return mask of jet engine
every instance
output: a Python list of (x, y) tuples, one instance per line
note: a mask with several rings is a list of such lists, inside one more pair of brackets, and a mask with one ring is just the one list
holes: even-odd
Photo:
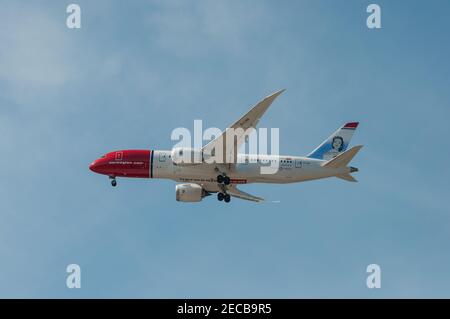
[(184, 184), (177, 184), (176, 187), (176, 199), (177, 201), (188, 202), (197, 202), (201, 201), (203, 197), (204, 197), (210, 194), (206, 193), (200, 185), (191, 183), (188, 183)]

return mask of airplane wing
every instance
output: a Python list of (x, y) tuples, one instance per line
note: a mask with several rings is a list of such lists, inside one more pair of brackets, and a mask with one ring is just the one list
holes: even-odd
[[(250, 128), (254, 129), (261, 118), (275, 99), (278, 96), (286, 90), (283, 89), (268, 96), (257, 104), (247, 113), (223, 132), (220, 136), (210, 142), (202, 148), (204, 154), (219, 154), (218, 149), (222, 148), (223, 159), (222, 163), (236, 163), (237, 150), (245, 140), (245, 131)], [(236, 138), (234, 138), (233, 147), (227, 147), (226, 136), (230, 129), (234, 129), (236, 134)], [(241, 130), (236, 130), (237, 129), (243, 129)]]
[(256, 202), (260, 202), (265, 201), (263, 198), (251, 195), (238, 189), (236, 188), (238, 187), (231, 185), (233, 186), (227, 186), (227, 193), (234, 197), (242, 199)]
[(256, 202), (260, 202), (265, 201), (264, 199), (247, 193), (240, 190), (234, 185), (226, 185), (209, 182), (203, 182), (198, 184), (206, 191), (210, 193), (223, 192), (225, 192), (234, 197), (242, 199)]

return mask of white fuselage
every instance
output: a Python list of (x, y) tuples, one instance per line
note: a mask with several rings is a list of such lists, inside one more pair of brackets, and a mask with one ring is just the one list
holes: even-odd
[[(158, 178), (169, 179), (180, 182), (205, 183), (215, 183), (218, 173), (225, 173), (231, 180), (231, 184), (262, 183), (289, 183), (305, 181), (329, 177), (349, 173), (351, 169), (348, 167), (332, 168), (322, 167), (326, 161), (306, 157), (290, 156), (238, 154), (236, 165), (218, 164), (209, 164), (203, 163), (191, 165), (178, 165), (173, 162), (171, 156), (171, 151), (155, 150), (153, 153), (151, 172), (151, 178)], [(278, 167), (273, 174), (266, 174), (262, 172), (262, 167)]]

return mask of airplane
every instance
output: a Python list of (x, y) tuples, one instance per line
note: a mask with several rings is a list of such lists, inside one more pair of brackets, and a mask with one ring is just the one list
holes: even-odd
[[(89, 169), (93, 172), (109, 176), (112, 187), (117, 185), (116, 177), (163, 179), (169, 179), (182, 183), (175, 185), (176, 201), (187, 202), (198, 202), (217, 192), (217, 200), (229, 203), (232, 197), (255, 202), (264, 202), (263, 198), (249, 194), (239, 189), (236, 185), (254, 183), (274, 183), (279, 184), (300, 182), (331, 177), (336, 177), (351, 182), (358, 181), (350, 174), (359, 171), (348, 164), (363, 146), (359, 145), (347, 150), (348, 145), (359, 122), (349, 122), (343, 125), (311, 152), (305, 156), (290, 156), (251, 154), (238, 154), (237, 150), (249, 137), (244, 135), (247, 129), (254, 130), (259, 121), (273, 102), (285, 90), (280, 90), (266, 97), (258, 103), (248, 112), (218, 136), (200, 149), (182, 148), (174, 148), (170, 150), (120, 150), (107, 153), (90, 164)], [(217, 161), (209, 162), (205, 160), (214, 153), (216, 149), (221, 150), (225, 144), (227, 132), (232, 129), (237, 131), (232, 147), (225, 148), (222, 155), (225, 161)], [(276, 164), (278, 169), (274, 174), (261, 174), (261, 168), (270, 164)], [(179, 161), (186, 154), (199, 156), (200, 161)]]

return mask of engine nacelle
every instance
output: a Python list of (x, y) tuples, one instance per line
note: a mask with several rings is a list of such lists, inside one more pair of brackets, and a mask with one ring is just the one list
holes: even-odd
[(202, 187), (197, 184), (187, 183), (185, 184), (180, 184), (176, 185), (176, 199), (177, 201), (188, 202), (198, 202), (202, 200), (202, 199), (205, 195), (205, 193)]
[(198, 165), (199, 164), (203, 162), (203, 153), (201, 149), (186, 148), (182, 147), (176, 147), (178, 148), (173, 148), (171, 152), (171, 156), (172, 160), (175, 165), (186, 166)]

